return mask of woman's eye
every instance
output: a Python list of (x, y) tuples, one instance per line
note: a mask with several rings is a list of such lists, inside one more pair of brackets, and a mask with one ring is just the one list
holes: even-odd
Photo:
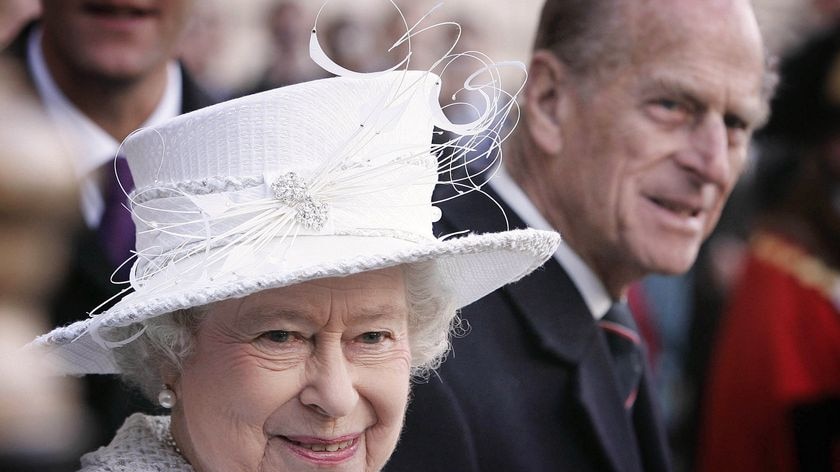
[(287, 331), (280, 330), (276, 330), (267, 332), (262, 335), (266, 340), (276, 343), (284, 343), (289, 341), (292, 337), (291, 333)]
[(253, 342), (253, 346), (263, 355), (270, 359), (297, 359), (309, 352), (312, 345), (309, 339), (305, 337), (299, 332), (295, 331), (278, 330), (264, 331)]
[(379, 331), (377, 332), (367, 332), (362, 334), (359, 338), (362, 343), (369, 344), (377, 344), (383, 341), (386, 337), (387, 333)]

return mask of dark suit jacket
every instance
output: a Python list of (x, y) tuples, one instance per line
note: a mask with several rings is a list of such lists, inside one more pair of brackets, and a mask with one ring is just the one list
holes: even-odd
[[(462, 317), (469, 321), (471, 333), (453, 341), (453, 350), (435, 377), (414, 387), (402, 438), (386, 470), (390, 472), (404, 471), (441, 472), (499, 471), (516, 472), (556, 471), (669, 471), (665, 440), (653, 403), (653, 394), (645, 376), (631, 419), (625, 412), (613, 375), (610, 354), (603, 334), (569, 276), (552, 257), (543, 268), (518, 282), (500, 289), (462, 310)], [(504, 219), (495, 204), (479, 194), (469, 194), (442, 205), (444, 217), (435, 230), (440, 235), (468, 228), (477, 233), (504, 230)], [(526, 226), (511, 209), (504, 207), (512, 228)]]
[[(110, 284), (110, 277), (115, 268), (108, 261), (98, 240), (96, 230), (87, 228), (80, 213), (76, 232), (71, 237), (71, 260), (49, 306), (54, 325), (65, 325), (87, 317), (87, 313), (119, 292), (122, 287)], [(104, 444), (112, 438), (116, 430), (130, 413), (139, 410), (151, 411), (153, 407), (136, 392), (128, 390), (114, 376), (86, 376), (85, 381), (85, 390), (88, 403), (96, 420), (95, 431), (90, 445)], [(210, 97), (199, 87), (186, 70), (182, 69), (182, 114), (214, 103)], [(23, 68), (34, 90), (34, 82), (27, 69), (26, 54), (28, 36), (36, 24), (28, 24), (3, 53)]]

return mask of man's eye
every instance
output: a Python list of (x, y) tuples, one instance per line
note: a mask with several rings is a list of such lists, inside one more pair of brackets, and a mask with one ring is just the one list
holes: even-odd
[(287, 342), (291, 339), (292, 335), (288, 331), (278, 330), (266, 332), (262, 336), (267, 340), (276, 343), (283, 343)]
[(362, 334), (359, 338), (362, 343), (369, 344), (377, 344), (383, 341), (386, 337), (387, 333), (379, 331), (381, 332), (367, 332)]
[(650, 116), (657, 121), (669, 124), (676, 124), (681, 123), (688, 119), (692, 112), (690, 105), (683, 101), (666, 98), (661, 98), (649, 102), (647, 109)]
[(745, 121), (734, 115), (729, 114), (724, 116), (724, 123), (726, 127), (730, 129), (745, 130), (749, 127)]
[(656, 101), (655, 104), (661, 109), (670, 113), (688, 114), (692, 111), (689, 104), (679, 100), (663, 98)]
[(678, 111), (683, 109), (683, 105), (675, 100), (667, 99), (660, 99), (654, 103), (664, 109), (672, 111)]

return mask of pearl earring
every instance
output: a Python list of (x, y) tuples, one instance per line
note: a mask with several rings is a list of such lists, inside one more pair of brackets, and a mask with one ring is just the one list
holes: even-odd
[(176, 401), (176, 397), (174, 391), (170, 389), (167, 385), (164, 385), (162, 389), (158, 395), (158, 401), (161, 406), (165, 408), (171, 409), (175, 405)]

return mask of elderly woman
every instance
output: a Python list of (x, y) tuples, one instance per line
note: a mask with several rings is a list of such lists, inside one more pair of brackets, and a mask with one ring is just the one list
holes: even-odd
[(69, 374), (118, 373), (172, 413), (168, 416), (131, 415), (109, 445), (82, 457), (83, 471), (195, 470), (205, 472), (323, 470), (375, 471), (382, 468), (397, 443), (409, 394), (411, 377), (425, 374), (440, 362), (456, 319), (456, 309), (532, 271), (553, 253), (560, 239), (556, 234), (531, 230), (438, 239), (432, 235), (432, 222), (441, 215), (430, 200), (439, 177), (432, 131), (442, 115), (437, 100), (440, 78), (428, 73), (400, 71), (361, 77), (323, 79), (241, 98), (178, 117), (164, 125), (132, 134), (122, 146), (137, 187), (131, 195), (133, 217), (137, 227), (137, 257), (131, 270), (130, 293), (106, 311), (35, 340)]

